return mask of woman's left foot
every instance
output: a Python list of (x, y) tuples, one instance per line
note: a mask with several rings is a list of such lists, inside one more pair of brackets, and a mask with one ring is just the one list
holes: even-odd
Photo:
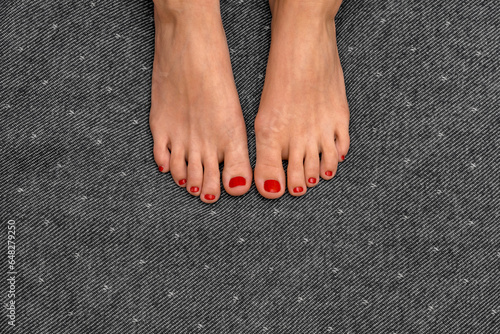
[[(267, 198), (274, 199), (283, 195), (287, 186), (289, 193), (294, 196), (304, 195), (308, 187), (317, 185), (320, 177), (328, 181), (335, 175), (338, 162), (344, 160), (350, 144), (349, 133), (349, 112), (342, 70), (337, 49), (334, 18), (341, 1), (320, 1), (298, 2), (271, 0), (270, 4), (273, 15), (271, 30), (271, 45), (264, 86), (259, 109), (255, 122), (257, 157), (254, 178), (259, 193)], [(282, 165), (282, 160), (288, 160), (287, 178)]]

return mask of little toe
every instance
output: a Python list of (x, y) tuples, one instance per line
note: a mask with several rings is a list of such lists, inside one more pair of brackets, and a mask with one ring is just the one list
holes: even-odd
[(248, 192), (251, 186), (252, 180), (252, 171), (246, 147), (243, 149), (228, 149), (224, 154), (223, 184), (224, 187), (227, 193), (233, 196), (240, 196)]
[(324, 142), (322, 146), (321, 162), (320, 167), (320, 174), (323, 179), (328, 180), (332, 179), (336, 173), (338, 164), (338, 155), (334, 141)]
[(187, 173), (186, 158), (184, 149), (176, 146), (175, 145), (172, 149), (170, 157), (170, 170), (173, 180), (174, 178), (175, 183), (182, 187), (185, 187), (187, 182)]
[(203, 178), (203, 183), (201, 189), (200, 198), (203, 202), (208, 203), (213, 203), (217, 201), (220, 197), (220, 176), (219, 165), (217, 157), (215, 153), (203, 159), (203, 167), (204, 171)]
[(270, 199), (280, 198), (284, 193), (286, 179), (282, 163), (282, 155), (280, 149), (269, 145), (261, 145), (257, 144), (257, 153), (255, 171), (255, 184), (260, 194), (264, 197)]
[(305, 157), (304, 166), (304, 173), (306, 185), (309, 187), (317, 186), (319, 179), (319, 175), (320, 165), (318, 148), (312, 145), (307, 148)]
[(344, 161), (350, 146), (350, 139), (349, 135), (348, 128), (347, 126), (343, 126), (335, 131), (335, 137), (336, 148), (338, 156), (338, 158), (340, 162)]
[(288, 157), (287, 178), (287, 185), (289, 193), (293, 196), (301, 196), (306, 193), (307, 189), (304, 178), (304, 154), (303, 150), (291, 149)]
[(168, 149), (166, 141), (161, 140), (161, 141), (158, 140), (154, 142), (153, 151), (154, 159), (157, 165), (160, 172), (165, 173), (169, 172), (170, 168), (170, 153)]
[(203, 167), (200, 154), (194, 153), (190, 153), (188, 161), (187, 172), (187, 182), (186, 186), (187, 190), (191, 195), (195, 196), (199, 196), (200, 194), (203, 181)]

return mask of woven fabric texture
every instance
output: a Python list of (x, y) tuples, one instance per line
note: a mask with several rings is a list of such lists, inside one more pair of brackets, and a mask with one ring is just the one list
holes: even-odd
[[(301, 199), (286, 194), (278, 200), (265, 200), (253, 187), (247, 195), (235, 198), (223, 193), (218, 203), (207, 205), (174, 184), (169, 174), (160, 174), (154, 162), (148, 120), (154, 41), (153, 2), (147, 0), (5, 1), (0, 12), (0, 101), (1, 229), (2, 245), (7, 243), (7, 220), (16, 221), (16, 327), (9, 326), (4, 313), (0, 325), (1, 332), (38, 333), (339, 333), (352, 334), (469, 333), (500, 333), (499, 132), (499, 61), (500, 7), (499, 1), (414, 0), (392, 1), (345, 0), (336, 18), (338, 43), (350, 106), (350, 150), (334, 178), (308, 191)], [(254, 118), (257, 113), (269, 48), (271, 15), (266, 0), (222, 0), (221, 9), (237, 86), (247, 126), (252, 167), (255, 162)], [(2, 301), (7, 304), (7, 282), (2, 279)], [(3, 250), (2, 271), (7, 272), (7, 252)]]

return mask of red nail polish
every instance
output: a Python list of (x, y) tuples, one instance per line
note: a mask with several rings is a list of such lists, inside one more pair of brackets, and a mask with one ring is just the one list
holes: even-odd
[(207, 194), (203, 197), (205, 197), (205, 199), (209, 200), (213, 200), (215, 199), (215, 195)]
[(188, 181), (186, 179), (183, 179), (179, 180), (179, 185), (183, 185)]
[(333, 174), (333, 172), (331, 171), (326, 171), (325, 174), (327, 176), (332, 176)]
[(295, 187), (293, 190), (294, 193), (299, 193), (303, 191), (303, 188), (301, 187)]
[(343, 161), (345, 160), (345, 156), (343, 154), (341, 157), (342, 162)]
[(163, 166), (159, 166), (158, 168), (161, 173), (164, 169), (164, 167)]
[(316, 178), (310, 178), (309, 177), (308, 182), (312, 184), (316, 183)]
[(276, 193), (280, 191), (281, 187), (280, 183), (278, 181), (274, 180), (266, 180), (264, 183), (264, 187), (265, 191), (273, 193)]
[(199, 191), (199, 187), (191, 187), (190, 190), (191, 192), (195, 193)]
[(230, 179), (229, 183), (229, 187), (232, 188), (239, 186), (243, 186), (246, 185), (246, 180), (244, 177), (238, 176), (239, 177), (234, 177)]

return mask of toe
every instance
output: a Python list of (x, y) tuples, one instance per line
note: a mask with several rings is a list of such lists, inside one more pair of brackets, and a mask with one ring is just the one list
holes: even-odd
[(160, 172), (165, 173), (169, 172), (170, 168), (170, 153), (167, 146), (167, 141), (164, 139), (155, 139), (154, 142), (153, 151), (154, 159), (157, 165)]
[(204, 158), (203, 161), (203, 167), (204, 171), (203, 178), (203, 183), (201, 189), (200, 198), (203, 202), (208, 203), (214, 203), (219, 199), (220, 195), (220, 178), (219, 165), (217, 157), (215, 153), (214, 154)]
[(305, 194), (307, 189), (304, 178), (304, 154), (303, 150), (290, 149), (288, 160), (287, 175), (287, 184), (289, 193), (293, 196), (301, 196)]
[(255, 184), (260, 194), (266, 198), (271, 199), (279, 198), (285, 191), (285, 185), (286, 179), (282, 163), (282, 158), (281, 149), (269, 145), (259, 144), (257, 141), (257, 152), (255, 172)]
[(252, 181), (252, 171), (249, 160), (248, 151), (246, 146), (242, 149), (228, 149), (224, 154), (223, 184), (227, 193), (233, 196), (239, 196), (245, 194), (250, 189)]
[(332, 140), (323, 142), (322, 147), (321, 161), (320, 170), (320, 174), (323, 179), (328, 180), (334, 177), (337, 170), (339, 156), (337, 152), (335, 142)]
[(203, 178), (203, 167), (201, 158), (201, 154), (190, 152), (188, 160), (187, 173), (187, 179), (186, 188), (189, 193), (195, 196), (199, 196), (202, 188)]
[(343, 161), (345, 160), (345, 155), (346, 157), (350, 144), (350, 139), (348, 130), (348, 126), (343, 126), (335, 131), (335, 138), (336, 148), (338, 156), (338, 160), (342, 162)]
[(172, 149), (170, 159), (170, 171), (172, 176), (174, 180), (179, 186), (184, 187), (186, 186), (187, 172), (185, 152), (183, 148), (178, 147), (174, 146)]
[(304, 166), (304, 171), (305, 181), (308, 187), (312, 187), (318, 184), (319, 178), (319, 172), (320, 168), (318, 147), (312, 145), (307, 148), (305, 157)]

